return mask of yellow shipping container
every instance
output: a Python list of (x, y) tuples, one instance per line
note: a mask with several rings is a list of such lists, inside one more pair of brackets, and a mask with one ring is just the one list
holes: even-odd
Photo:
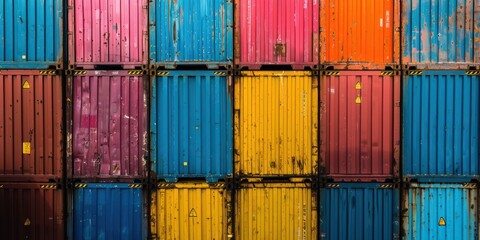
[(240, 175), (254, 176), (305, 175), (313, 175), (317, 174), (318, 152), (318, 77), (310, 71), (241, 71), (239, 77), (235, 78), (234, 126), (235, 148), (235, 172)]
[(235, 212), (236, 216), (235, 223), (235, 239), (260, 239), (305, 240), (317, 239), (317, 215), (316, 192), (312, 190), (311, 183), (249, 183), (247, 184), (241, 184), (236, 194)]
[(151, 217), (150, 226), (153, 239), (230, 239), (232, 236), (230, 195), (223, 183), (214, 184), (200, 183), (162, 183), (157, 186), (158, 189), (153, 190), (151, 202)]

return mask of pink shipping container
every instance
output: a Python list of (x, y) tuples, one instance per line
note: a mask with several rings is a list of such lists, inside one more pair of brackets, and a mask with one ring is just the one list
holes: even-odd
[(318, 69), (319, 57), (319, 0), (236, 0), (235, 13), (235, 64), (238, 69), (259, 69), (266, 65), (290, 65), (295, 69)]
[(68, 0), (68, 18), (69, 68), (95, 69), (107, 66), (128, 69), (146, 68), (148, 59), (148, 30), (147, 26), (148, 12), (148, 0), (104, 0), (100, 1), (82, 0)]
[(400, 77), (398, 72), (390, 71), (328, 71), (321, 77), (320, 118), (320, 163), (322, 174), (335, 181), (382, 181), (398, 177), (399, 169), (400, 119)]
[(146, 94), (147, 85), (144, 80), (143, 71), (139, 70), (119, 71), (97, 71), (75, 70), (72, 77), (67, 79), (67, 89), (70, 89), (67, 101), (68, 120), (67, 124), (69, 128), (68, 139), (73, 139), (73, 145), (67, 149), (67, 161), (68, 177), (73, 173), (73, 178), (82, 179), (138, 179), (146, 176), (146, 162), (145, 158), (147, 149), (147, 117)]

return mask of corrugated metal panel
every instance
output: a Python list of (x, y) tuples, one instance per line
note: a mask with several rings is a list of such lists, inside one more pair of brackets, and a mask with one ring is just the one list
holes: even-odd
[(291, 64), (296, 69), (302, 69), (306, 66), (313, 68), (318, 68), (319, 58), (319, 0), (235, 0), (235, 64), (242, 66), (246, 66), (252, 69), (257, 69), (266, 64)]
[(311, 185), (307, 183), (250, 183), (240, 185), (236, 193), (235, 214), (235, 239), (282, 239), (286, 240), (301, 239), (317, 239), (317, 222), (316, 191), (312, 191)]
[(177, 64), (196, 64), (221, 65), (232, 64), (233, 58), (233, 5), (231, 0), (189, 1), (191, 0), (155, 0), (150, 2), (150, 64), (159, 65), (164, 65), (169, 68)]
[(405, 191), (406, 196), (403, 197), (404, 205), (403, 227), (405, 232), (405, 239), (478, 239), (478, 225), (477, 184), (468, 183), (464, 184), (420, 184), (411, 184), (410, 188)]
[(227, 225), (231, 223), (230, 202), (230, 194), (225, 188), (224, 184), (217, 184), (211, 185), (204, 183), (179, 183), (177, 184), (159, 184), (159, 189), (153, 192), (151, 203), (151, 225), (152, 239), (230, 239), (232, 236), (231, 226)]
[(439, 1), (433, 0), (404, 0), (402, 10), (402, 36), (403, 64), (410, 65), (415, 65), (422, 68), (461, 68), (466, 69), (470, 64), (479, 63), (480, 54), (477, 53), (480, 48), (480, 3), (476, 0)]
[(208, 181), (216, 181), (232, 173), (232, 100), (230, 87), (231, 83), (231, 77), (227, 76), (225, 71), (172, 71), (170, 72), (158, 72), (156, 77), (153, 81), (151, 117), (151, 124), (152, 168), (156, 173), (158, 178), (167, 179), (167, 181), (175, 181), (179, 178), (206, 177)]
[(63, 60), (62, 36), (63, 22), (63, 0), (24, 1), (8, 0), (0, 2), (0, 69), (5, 68), (13, 69), (17, 68), (32, 69), (61, 68)]
[(0, 175), (0, 179), (11, 181), (46, 182), (50, 179), (58, 179), (62, 177), (62, 152), (63, 144), (62, 131), (63, 127), (62, 118), (62, 80), (60, 75), (49, 75), (57, 72), (53, 70), (0, 70)]
[(404, 90), (403, 99), (403, 123), (404, 131), (403, 150), (404, 160), (403, 169), (405, 177), (418, 178), (424, 177), (429, 181), (435, 177), (448, 177), (450, 182), (453, 178), (464, 177), (471, 178), (479, 176), (479, 117), (480, 101), (479, 97), (480, 91), (479, 76), (466, 75), (472, 73), (478, 73), (478, 71), (410, 71), (408, 75), (404, 77), (403, 86)]
[(397, 72), (387, 71), (343, 71), (339, 72), (333, 71), (328, 71), (321, 78), (321, 100), (320, 121), (321, 129), (320, 162), (322, 170), (326, 173), (327, 177), (332, 178), (336, 181), (369, 181), (374, 180), (383, 181), (387, 178), (397, 177), (399, 172), (400, 138), (400, 77)]
[(115, 0), (94, 1), (86, 0), (68, 0), (68, 7), (69, 21), (68, 25), (69, 37), (69, 68), (80, 67), (91, 69), (98, 65), (120, 65), (126, 69), (143, 66), (145, 68), (148, 61), (148, 31), (147, 27), (148, 11), (148, 4), (147, 0), (131, 0), (127, 1)]
[(62, 191), (54, 184), (37, 183), (33, 184), (17, 183), (19, 184), (5, 183), (0, 183), (0, 231), (2, 235), (1, 239), (24, 239), (47, 240), (64, 239), (64, 225), (65, 223), (63, 209)]
[(87, 178), (94, 177), (119, 177), (136, 178), (146, 176), (145, 159), (147, 148), (147, 126), (146, 85), (142, 75), (134, 75), (143, 71), (131, 70), (133, 71), (74, 71), (78, 74), (68, 80), (73, 82), (73, 123), (73, 151), (73, 177)]
[(234, 128), (235, 144), (235, 172), (240, 175), (315, 175), (317, 171), (318, 149), (317, 137), (318, 131), (318, 76), (313, 76), (311, 71), (242, 71), (240, 77), (235, 78)]
[(396, 64), (400, 64), (399, 51), (400, 34), (399, 30), (400, 22), (400, 5), (399, 0), (360, 0), (355, 1), (345, 0), (326, 0), (320, 2), (320, 13), (321, 35), (320, 39), (321, 51), (321, 63), (339, 69), (383, 69), (387, 66), (391, 66)]
[(73, 198), (68, 201), (73, 201), (69, 206), (69, 228), (68, 233), (70, 239), (146, 239), (146, 210), (143, 206), (145, 204), (142, 197), (142, 193), (141, 184), (93, 183), (84, 184), (77, 183), (73, 192)]
[(321, 189), (321, 239), (376, 239), (380, 240), (387, 239), (399, 239), (399, 190), (392, 184), (362, 183), (328, 183), (325, 188)]

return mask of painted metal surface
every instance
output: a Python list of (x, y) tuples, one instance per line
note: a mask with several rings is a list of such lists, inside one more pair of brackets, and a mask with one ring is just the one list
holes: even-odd
[(147, 84), (142, 75), (143, 71), (132, 70), (128, 71), (81, 71), (74, 71), (74, 75), (69, 79), (72, 90), (73, 113), (69, 116), (74, 118), (68, 124), (74, 127), (69, 138), (73, 138), (72, 156), (73, 162), (73, 177), (78, 178), (141, 178), (146, 176), (147, 133), (147, 115), (146, 90)]
[(235, 239), (283, 239), (288, 240), (299, 239), (317, 239), (317, 222), (316, 191), (312, 191), (312, 186), (308, 183), (249, 183), (240, 185), (236, 192), (235, 215)]
[(303, 70), (307, 66), (313, 69), (318, 69), (319, 59), (319, 0), (235, 0), (235, 64), (241, 68), (246, 66), (250, 69), (258, 69), (263, 65), (279, 64), (284, 65), (292, 65), (294, 69), (299, 69)]
[(63, 139), (62, 134), (63, 125), (62, 82), (61, 76), (54, 70), (0, 70), (0, 177), (0, 181), (47, 182), (51, 179), (61, 179), (63, 171), (62, 160)]
[(154, 190), (151, 200), (151, 215), (150, 226), (152, 235), (152, 239), (230, 239), (232, 235), (231, 223), (230, 194), (225, 188), (225, 184), (189, 183), (160, 183), (157, 190)]
[(59, 240), (64, 239), (64, 227), (65, 223), (63, 209), (62, 191), (55, 184), (37, 183), (0, 183), (0, 230), (2, 239), (18, 239)]
[(480, 3), (474, 0), (441, 1), (429, 0), (404, 0), (402, 8), (402, 37), (403, 65), (415, 65), (419, 68), (460, 69), (468, 69), (469, 66), (479, 63), (480, 54), (477, 52), (480, 48)]
[(400, 0), (362, 0), (358, 1), (342, 0), (327, 0), (325, 1), (320, 1), (320, 34), (321, 64), (336, 69), (383, 69), (387, 66), (391, 67), (400, 64), (399, 50), (400, 36)]
[(234, 124), (235, 151), (234, 162), (235, 173), (244, 176), (252, 176), (313, 175), (317, 175), (318, 147), (317, 137), (318, 133), (318, 76), (313, 76), (311, 71), (241, 71), (239, 77), (235, 77)]
[(403, 201), (403, 226), (406, 240), (413, 239), (478, 239), (478, 204), (477, 199), (478, 193), (477, 184), (473, 183), (455, 184), (426, 184), (412, 183), (409, 188), (405, 190)]
[(443, 181), (451, 181), (455, 178), (474, 178), (479, 176), (479, 139), (480, 79), (479, 75), (469, 75), (468, 74), (478, 74), (480, 71), (411, 71), (404, 77), (403, 86), (403, 174), (405, 178), (415, 178), (421, 181), (440, 181), (440, 178), (448, 178)]
[(399, 212), (399, 189), (392, 184), (362, 183), (328, 183), (326, 187), (321, 189), (321, 233), (320, 235), (322, 239), (342, 239), (347, 240), (352, 239), (399, 239), (399, 227), (400, 223)]
[(159, 65), (169, 68), (174, 68), (176, 64), (207, 64), (207, 66), (215, 68), (221, 65), (231, 65), (233, 60), (233, 5), (231, 0), (189, 1), (191, 0), (152, 0), (150, 3), (149, 13), (150, 29), (150, 62), (154, 67)]
[(142, 194), (141, 184), (113, 183), (90, 183), (86, 184), (78, 183), (74, 185), (73, 196), (69, 195), (69, 200), (68, 233), (69, 239), (117, 239), (121, 240), (134, 239), (146, 239), (146, 209), (143, 207), (145, 203)]
[(68, 30), (69, 58), (68, 63), (70, 69), (75, 68), (93, 69), (103, 65), (118, 65), (125, 69), (129, 69), (141, 67), (145, 68), (148, 61), (148, 31), (147, 27), (148, 11), (148, 0), (130, 0), (128, 1), (116, 0), (92, 1), (88, 0), (68, 0)]
[(336, 181), (384, 181), (389, 178), (398, 177), (399, 172), (400, 144), (400, 77), (397, 72), (389, 71), (327, 71), (321, 78), (320, 89), (321, 93), (320, 102), (320, 163), (322, 172)]
[(157, 77), (153, 79), (151, 118), (151, 122), (152, 169), (156, 174), (157, 178), (164, 179), (168, 181), (176, 181), (180, 178), (205, 178), (209, 181), (213, 182), (232, 174), (232, 115), (231, 76), (227, 76), (227, 71), (170, 71), (168, 72), (157, 72)]
[(20, 68), (27, 69), (36, 69), (61, 68), (63, 61), (63, 39), (63, 0), (27, 1), (7, 0), (0, 3), (0, 69), (16, 69)]

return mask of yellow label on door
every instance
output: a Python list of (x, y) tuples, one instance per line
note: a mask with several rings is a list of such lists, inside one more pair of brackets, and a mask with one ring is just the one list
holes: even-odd
[(446, 224), (446, 223), (443, 217), (440, 217), (439, 224), (439, 226), (445, 226)]
[(359, 82), (357, 82), (355, 86), (355, 87), (357, 90), (361, 89), (361, 83)]
[(188, 166), (188, 162), (184, 162), (183, 164), (184, 166)]
[(25, 223), (24, 221), (24, 226), (30, 226), (31, 223), (29, 218), (26, 218)]
[(29, 89), (30, 87), (30, 85), (28, 81), (25, 81), (22, 86), (23, 89)]
[(189, 213), (189, 217), (197, 217), (197, 214), (195, 209), (193, 208), (192, 208)]
[(29, 142), (23, 142), (22, 146), (22, 150), (23, 154), (30, 154), (31, 152), (31, 143)]
[(356, 104), (360, 104), (361, 102), (361, 97), (359, 96), (357, 96), (355, 102)]

